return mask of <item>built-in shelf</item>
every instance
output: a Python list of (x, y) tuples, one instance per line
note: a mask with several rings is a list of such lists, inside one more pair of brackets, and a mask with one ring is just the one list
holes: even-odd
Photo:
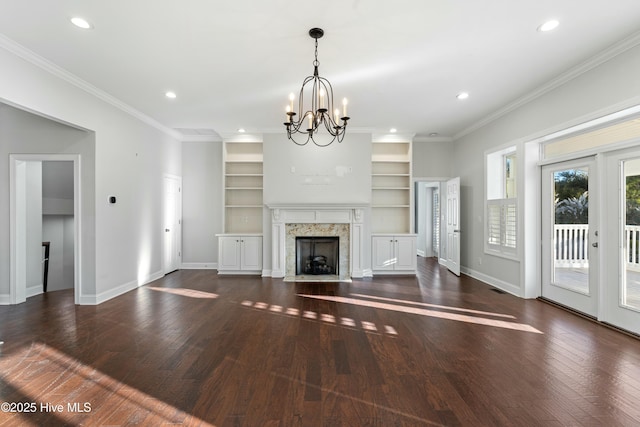
[(263, 183), (263, 155), (261, 142), (224, 142), (224, 203), (225, 207), (224, 214), (224, 227), (225, 233), (262, 233)]
[(372, 210), (372, 233), (411, 233), (412, 199), (411, 174), (412, 170), (411, 157), (411, 142), (397, 142), (374, 142), (372, 148), (372, 200), (371, 204)]

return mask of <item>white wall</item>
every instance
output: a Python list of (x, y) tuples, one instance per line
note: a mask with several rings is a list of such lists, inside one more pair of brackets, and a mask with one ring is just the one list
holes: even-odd
[(453, 161), (453, 155), (454, 143), (450, 141), (428, 142), (419, 141), (421, 142), (414, 142), (412, 147), (413, 157), (413, 176), (416, 178), (441, 178), (452, 177), (451, 168)]
[[(454, 145), (452, 174), (461, 176), (461, 241), (463, 270), (489, 281), (515, 289), (522, 297), (526, 293), (520, 279), (525, 267), (520, 262), (484, 254), (484, 174), (483, 157), (486, 150), (517, 141), (527, 140), (537, 136), (541, 136), (622, 108), (640, 103), (638, 96), (640, 92), (640, 47), (636, 46), (567, 82), (477, 130), (457, 140)], [(538, 179), (534, 175), (521, 173), (517, 179)], [(522, 208), (527, 212), (535, 212), (536, 205)], [(529, 263), (525, 268), (537, 268)], [(519, 193), (519, 200), (523, 199), (525, 195)], [(520, 162), (522, 152), (517, 154)], [(519, 227), (527, 227), (526, 223)], [(533, 242), (532, 249), (537, 245)]]
[(215, 235), (223, 232), (222, 216), (223, 212), (222, 195), (222, 142), (184, 142), (182, 158), (183, 162), (183, 252), (182, 256), (183, 268), (213, 268), (217, 267), (218, 251), (218, 243)]
[(342, 144), (335, 142), (327, 147), (318, 147), (310, 143), (305, 146), (297, 146), (286, 138), (286, 134), (284, 132), (277, 134), (266, 134), (263, 140), (264, 164), (264, 201), (266, 205), (277, 203), (281, 204), (294, 203), (370, 203), (371, 195), (371, 134), (347, 134)]
[[(6, 119), (0, 127), (0, 161), (7, 165), (9, 153), (80, 153), (82, 165), (82, 263), (83, 303), (97, 303), (122, 293), (162, 274), (163, 226), (162, 222), (163, 173), (182, 176), (181, 144), (169, 131), (145, 117), (132, 115), (115, 106), (107, 95), (93, 90), (83, 90), (58, 69), (55, 75), (0, 47), (0, 101), (91, 131), (85, 132), (66, 130), (71, 140), (50, 141), (44, 129), (55, 128), (60, 131), (60, 124), (30, 116), (27, 124), (13, 123), (11, 133), (21, 135), (20, 141), (5, 132)], [(4, 300), (9, 288), (9, 210), (8, 203), (1, 203), (0, 220), (0, 300)], [(0, 200), (9, 201), (9, 186), (7, 173), (0, 176)], [(112, 206), (106, 202), (109, 195), (117, 195), (118, 203)], [(30, 128), (29, 122), (38, 123), (38, 128)], [(31, 55), (21, 52), (26, 59)]]

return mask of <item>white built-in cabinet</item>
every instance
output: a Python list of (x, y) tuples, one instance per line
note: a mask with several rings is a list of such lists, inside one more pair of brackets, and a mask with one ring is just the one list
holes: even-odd
[(372, 146), (372, 182), (371, 213), (372, 235), (372, 269), (375, 274), (415, 274), (416, 270), (417, 242), (416, 234), (412, 234), (413, 224), (412, 154), (412, 143), (404, 141), (379, 142), (375, 141)]
[(372, 268), (375, 274), (415, 274), (417, 265), (417, 243), (416, 236), (408, 234), (403, 235), (381, 234), (372, 236)]
[(218, 272), (221, 274), (260, 274), (262, 270), (262, 235), (251, 235), (247, 234), (243, 235), (237, 235), (218, 235)]
[(218, 269), (219, 273), (234, 273), (257, 274), (261, 273), (262, 267), (262, 230), (263, 208), (263, 151), (261, 142), (235, 142), (225, 141), (224, 146), (223, 160), (224, 210), (224, 234), (217, 235), (219, 240)]

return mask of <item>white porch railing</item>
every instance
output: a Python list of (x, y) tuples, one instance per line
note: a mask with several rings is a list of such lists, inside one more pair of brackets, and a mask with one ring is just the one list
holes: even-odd
[[(554, 226), (554, 246), (556, 267), (577, 268), (584, 268), (588, 267), (588, 224), (558, 224)], [(636, 271), (640, 271), (640, 226), (632, 225), (627, 225), (625, 228), (625, 245), (628, 256), (627, 263), (627, 268)]]
[(625, 234), (626, 248), (628, 256), (627, 263), (627, 268), (636, 271), (640, 271), (640, 252), (639, 248), (640, 242), (640, 226), (634, 225), (626, 225), (625, 228)]
[(554, 226), (555, 267), (580, 268), (584, 268), (588, 267), (588, 224), (559, 224)]

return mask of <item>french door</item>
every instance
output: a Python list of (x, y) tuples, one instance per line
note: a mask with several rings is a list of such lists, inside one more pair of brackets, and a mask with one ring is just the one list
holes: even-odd
[(542, 245), (543, 267), (542, 293), (543, 297), (594, 317), (598, 316), (598, 234), (597, 225), (598, 201), (596, 191), (596, 163), (594, 157), (549, 165), (542, 167)]
[(604, 289), (602, 300), (603, 307), (602, 320), (606, 322), (640, 335), (640, 149), (635, 148), (615, 152), (607, 155), (605, 165), (606, 180), (604, 184), (606, 209), (603, 213), (605, 220), (604, 237), (607, 249), (603, 265)]
[[(596, 162), (594, 157), (549, 165), (542, 167), (542, 245), (543, 267), (542, 296), (608, 323), (640, 335), (640, 148), (633, 148), (601, 154), (602, 161)], [(602, 189), (601, 198), (597, 193), (597, 189)]]

